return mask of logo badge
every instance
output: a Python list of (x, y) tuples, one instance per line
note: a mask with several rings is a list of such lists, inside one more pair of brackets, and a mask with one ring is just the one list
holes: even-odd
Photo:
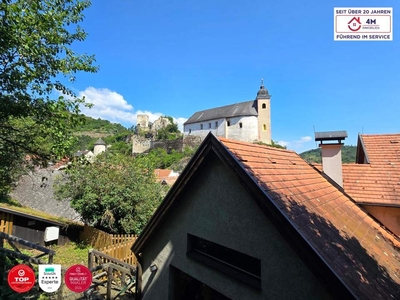
[(77, 264), (79, 265), (74, 265), (72, 266), (66, 271), (65, 276), (65, 283), (68, 288), (72, 291), (77, 293), (81, 293), (87, 290), (91, 286), (92, 282), (92, 274), (90, 270), (86, 267), (83, 265), (81, 265)]
[(61, 284), (61, 265), (49, 265), (39, 264), (38, 267), (39, 267), (38, 272), (38, 280), (40, 288), (45, 292), (51, 293), (56, 291), (60, 288)]
[(8, 283), (11, 289), (15, 291), (15, 292), (22, 293), (27, 292), (31, 290), (35, 283), (35, 274), (33, 270), (28, 266), (23, 264), (20, 264), (15, 266), (9, 271), (8, 276)]

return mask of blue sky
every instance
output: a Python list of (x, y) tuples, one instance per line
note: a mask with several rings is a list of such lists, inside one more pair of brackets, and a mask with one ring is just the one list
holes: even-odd
[[(152, 0), (143, 1), (121, 0), (93, 0), (93, 4), (85, 13), (85, 19), (81, 25), (89, 35), (85, 42), (73, 44), (77, 52), (95, 54), (100, 70), (95, 74), (78, 74), (77, 80), (72, 87), (80, 95), (86, 95), (86, 100), (95, 104), (94, 108), (86, 114), (120, 123), (128, 127), (136, 124), (136, 114), (146, 112), (154, 119), (161, 115), (173, 116), (180, 124), (196, 111), (255, 99), (262, 77), (271, 96), (272, 138), (298, 152), (315, 148), (314, 131), (347, 130), (349, 136), (345, 143), (355, 145), (358, 133), (399, 133), (400, 65), (400, 44), (396, 36), (400, 31), (396, 16), (400, 8), (398, 1), (321, 1), (311, 0), (304, 2), (284, 0), (280, 1), (172, 0), (168, 1)], [(392, 42), (346, 42), (333, 40), (333, 7), (393, 7), (394, 15), (393, 27), (394, 37)]]

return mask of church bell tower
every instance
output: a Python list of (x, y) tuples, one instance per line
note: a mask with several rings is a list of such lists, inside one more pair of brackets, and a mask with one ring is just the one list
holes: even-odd
[(258, 140), (267, 144), (271, 144), (271, 125), (270, 104), (270, 100), (271, 96), (268, 92), (264, 85), (263, 78), (261, 81), (261, 85), (256, 97), (256, 104), (258, 115)]

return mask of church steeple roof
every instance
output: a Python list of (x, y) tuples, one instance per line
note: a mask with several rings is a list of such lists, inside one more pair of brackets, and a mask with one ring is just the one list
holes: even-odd
[(261, 79), (261, 85), (259, 91), (258, 90), (256, 99), (270, 99), (271, 95), (269, 95), (268, 91), (265, 87), (264, 85), (264, 81), (265, 80)]

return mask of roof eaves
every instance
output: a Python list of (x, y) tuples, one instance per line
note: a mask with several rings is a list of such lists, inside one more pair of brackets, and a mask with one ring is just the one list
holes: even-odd
[(63, 227), (68, 226), (83, 226), (83, 224), (79, 224), (75, 222), (71, 221), (65, 222), (60, 222), (41, 217), (26, 213), (21, 212), (14, 210), (2, 207), (0, 207), (0, 211), (2, 211), (6, 213), (12, 214), (28, 218), (35, 220), (40, 221), (59, 226)]

